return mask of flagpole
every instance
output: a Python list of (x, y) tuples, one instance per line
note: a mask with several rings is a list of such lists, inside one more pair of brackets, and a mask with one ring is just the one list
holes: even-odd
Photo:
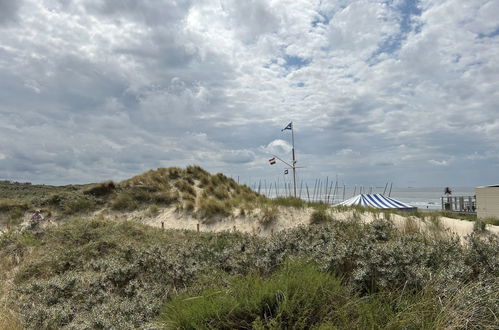
[(295, 199), (297, 197), (296, 192), (296, 161), (295, 157), (294, 138), (294, 130), (292, 122), (291, 122), (292, 140), (292, 161), (293, 179), (294, 191), (294, 195)]

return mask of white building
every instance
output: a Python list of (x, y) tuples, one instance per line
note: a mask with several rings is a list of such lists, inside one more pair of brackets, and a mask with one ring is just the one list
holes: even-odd
[(475, 188), (477, 207), (477, 218), (485, 218), (492, 217), (499, 218), (499, 185), (490, 185), (492, 186), (477, 187)]

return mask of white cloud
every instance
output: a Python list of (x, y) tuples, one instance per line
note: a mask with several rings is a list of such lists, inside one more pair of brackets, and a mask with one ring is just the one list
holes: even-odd
[(276, 139), (271, 142), (266, 146), (262, 149), (266, 152), (270, 154), (281, 155), (290, 153), (292, 149), (292, 147), (289, 143), (285, 141), (280, 139)]
[[(462, 177), (471, 185), (498, 181), (493, 155), (499, 152), (499, 122), (496, 118), (499, 104), (499, 63), (498, 6), (496, 1), (466, 0), (422, 1), (408, 12), (409, 2), (349, 1), (192, 1), (85, 1), (27, 0), (0, 8), (0, 60), (0, 153), (0, 177), (50, 183), (84, 182), (110, 178), (121, 179), (158, 166), (182, 166), (196, 162), (210, 170), (257, 177), (275, 174), (264, 167), (267, 154), (290, 156), (289, 132), (279, 132), (290, 121), (294, 121), (297, 154), (310, 172), (331, 175), (341, 169), (345, 182), (359, 182), (359, 168), (363, 170), (362, 180), (392, 177), (394, 181), (433, 185)], [(240, 159), (244, 161), (236, 173), (233, 164)]]
[(431, 164), (437, 166), (448, 166), (449, 164), (450, 163), (446, 160), (442, 160), (440, 161), (431, 159), (431, 160), (427, 161)]

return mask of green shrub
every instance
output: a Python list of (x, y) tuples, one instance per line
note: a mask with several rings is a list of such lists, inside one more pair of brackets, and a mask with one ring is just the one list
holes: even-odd
[(189, 329), (360, 329), (432, 329), (443, 315), (441, 305), (434, 300), (431, 290), (423, 291), (413, 294), (406, 294), (402, 289), (362, 297), (355, 293), (337, 277), (330, 273), (321, 271), (309, 262), (299, 260), (287, 262), (268, 278), (254, 273), (241, 277), (231, 277), (220, 281), (221, 274), (214, 274), (218, 280), (208, 282), (203, 291), (194, 290), (175, 297), (164, 306), (161, 317), (162, 324), (168, 328)]
[(186, 172), (190, 175), (196, 180), (199, 180), (208, 176), (210, 174), (199, 166), (194, 165), (190, 165), (186, 167)]
[(84, 197), (80, 197), (74, 196), (76, 197), (68, 199), (64, 203), (63, 210), (65, 214), (69, 214), (69, 215), (82, 213), (89, 212), (96, 209), (96, 205), (95, 201), (89, 198)]
[(21, 203), (13, 201), (8, 200), (0, 201), (0, 227), (5, 226), (9, 227), (17, 225), (21, 222), (25, 212), (29, 209), (29, 205), (26, 203)]
[(152, 202), (164, 205), (170, 205), (178, 201), (179, 199), (178, 193), (173, 193), (165, 191), (159, 191), (161, 192), (157, 192), (152, 195)]
[(213, 329), (248, 328), (265, 328), (277, 326), (282, 329), (291, 328), (303, 329), (312, 327), (320, 320), (326, 317), (335, 306), (340, 306), (347, 302), (347, 290), (342, 287), (340, 280), (330, 274), (318, 271), (310, 264), (304, 262), (286, 263), (283, 268), (267, 280), (255, 274), (251, 274), (242, 278), (238, 277), (231, 278), (229, 286), (207, 290), (200, 295), (195, 297), (183, 295), (177, 297), (166, 305), (163, 310), (162, 318), (165, 325), (173, 328), (194, 329), (209, 328)]
[(115, 182), (111, 181), (101, 183), (97, 184), (83, 190), (83, 194), (92, 195), (98, 197), (106, 196), (112, 193), (113, 193), (116, 188)]
[(499, 226), (499, 218), (493, 217), (487, 217), (489, 218), (484, 218), (482, 221), (487, 224), (496, 225), (494, 226)]
[(125, 192), (121, 192), (112, 200), (111, 204), (111, 208), (114, 210), (123, 211), (127, 210), (129, 211), (134, 210), (138, 208), (138, 204), (132, 197), (129, 193)]
[(332, 221), (333, 219), (332, 215), (329, 213), (327, 208), (326, 207), (322, 207), (314, 210), (310, 217), (310, 223), (313, 224), (320, 224)]

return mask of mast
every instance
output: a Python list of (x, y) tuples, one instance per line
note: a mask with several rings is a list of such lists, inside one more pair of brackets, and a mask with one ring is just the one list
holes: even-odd
[(295, 156), (294, 137), (294, 130), (292, 122), (291, 123), (292, 141), (292, 163), (293, 177), (294, 195), (295, 199), (297, 197), (296, 190), (296, 160)]

